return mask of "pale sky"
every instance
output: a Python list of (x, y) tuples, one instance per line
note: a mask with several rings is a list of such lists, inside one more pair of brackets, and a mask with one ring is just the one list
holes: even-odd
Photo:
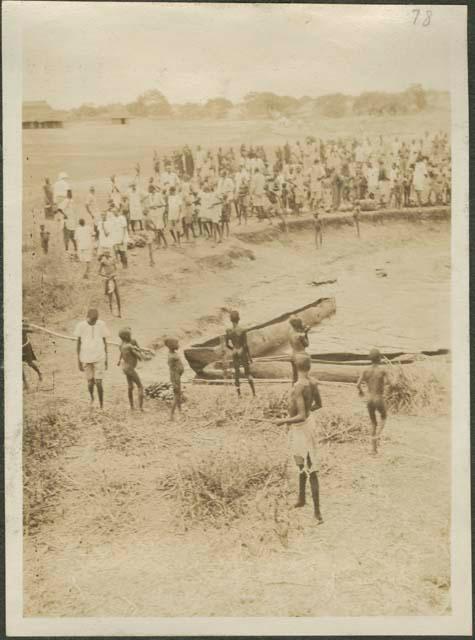
[(366, 91), (401, 91), (416, 82), (433, 89), (449, 89), (450, 52), (446, 24), (448, 7), (428, 6), (432, 13), (430, 26), (413, 25), (413, 6), (289, 5), (175, 5), (141, 3), (25, 2), (23, 6), (23, 100), (46, 100), (55, 108), (70, 108), (85, 103), (131, 102), (146, 89), (157, 88), (173, 103), (198, 102), (220, 95), (237, 102), (249, 91), (267, 91), (299, 97), (305, 95), (315, 96), (337, 92), (356, 94)]

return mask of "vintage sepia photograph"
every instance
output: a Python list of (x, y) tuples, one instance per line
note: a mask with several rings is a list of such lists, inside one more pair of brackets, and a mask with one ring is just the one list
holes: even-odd
[[(428, 631), (434, 634), (471, 632), (468, 325), (468, 138), (465, 6), (413, 5), (245, 4), (29, 1), (4, 3), (5, 163), (5, 255), (7, 366), (7, 602), (16, 634), (142, 633), (299, 634)], [(140, 627), (141, 619), (161, 619), (155, 626)], [(335, 619), (333, 631), (318, 624)], [(338, 619), (355, 620), (340, 629)]]

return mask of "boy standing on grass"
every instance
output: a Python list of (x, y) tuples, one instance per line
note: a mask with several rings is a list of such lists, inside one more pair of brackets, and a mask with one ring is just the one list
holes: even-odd
[(165, 346), (169, 349), (168, 360), (168, 364), (170, 375), (170, 381), (172, 385), (174, 396), (170, 419), (173, 421), (176, 408), (181, 413), (182, 394), (181, 393), (181, 377), (184, 371), (184, 366), (177, 352), (179, 348), (179, 343), (177, 339), (173, 338), (167, 338), (165, 341)]
[[(367, 407), (372, 426), (372, 453), (376, 455), (380, 437), (385, 425), (387, 415), (386, 406), (384, 400), (384, 389), (388, 379), (386, 370), (380, 366), (381, 359), (381, 355), (378, 349), (372, 349), (369, 354), (369, 358), (372, 363), (370, 367), (362, 372), (357, 383), (357, 387), (360, 397), (365, 396), (361, 385), (366, 384), (368, 392)], [(380, 426), (378, 431), (376, 412), (380, 413)]]
[(77, 324), (74, 334), (77, 339), (77, 353), (79, 370), (85, 372), (92, 406), (94, 399), (94, 387), (97, 387), (98, 397), (101, 410), (103, 406), (104, 395), (102, 381), (103, 376), (108, 367), (107, 339), (110, 335), (106, 324), (99, 317), (98, 309), (92, 308), (88, 310), (86, 319)]
[(121, 340), (119, 361), (117, 366), (122, 365), (122, 370), (126, 378), (128, 385), (128, 397), (131, 410), (134, 410), (134, 384), (137, 386), (139, 406), (140, 411), (143, 411), (144, 391), (141, 380), (136, 370), (137, 362), (142, 359), (140, 350), (136, 341), (132, 339), (131, 330), (127, 328), (120, 331), (118, 336)]
[(295, 356), (295, 362), (298, 378), (290, 393), (288, 417), (275, 421), (278, 426), (289, 425), (289, 447), (299, 471), (299, 489), (298, 500), (294, 507), (299, 508), (305, 506), (305, 498), (307, 478), (309, 479), (314, 509), (314, 515), (318, 524), (322, 524), (323, 520), (320, 510), (319, 485), (317, 472), (318, 466), (316, 431), (315, 419), (311, 411), (321, 408), (322, 404), (318, 386), (310, 379), (309, 374), (311, 366), (311, 360), (309, 355), (305, 353), (300, 353)]

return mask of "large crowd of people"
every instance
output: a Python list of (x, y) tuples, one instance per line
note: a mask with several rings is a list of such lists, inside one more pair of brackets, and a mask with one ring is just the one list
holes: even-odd
[[(221, 242), (230, 234), (230, 223), (245, 224), (250, 217), (271, 221), (311, 211), (321, 214), (341, 211), (449, 205), (451, 196), (451, 174), (450, 145), (448, 135), (440, 132), (409, 141), (399, 137), (349, 138), (325, 141), (309, 137), (305, 140), (267, 150), (262, 146), (242, 145), (238, 148), (206, 150), (199, 146), (193, 151), (187, 146), (168, 155), (153, 154), (151, 175), (144, 176), (139, 162), (134, 168), (134, 176), (125, 188), (114, 175), (110, 177), (106, 202), (98, 198), (95, 187), (91, 185), (87, 198), (81, 203), (76, 202), (68, 175), (62, 171), (54, 183), (46, 179), (43, 187), (45, 219), (58, 219), (63, 232), (65, 251), (72, 247), (76, 256), (87, 265), (95, 251), (99, 255), (109, 252), (127, 268), (127, 249), (131, 244), (148, 245), (151, 265), (155, 247), (180, 244), (200, 237)], [(42, 248), (47, 252), (49, 231), (43, 224), (40, 232)]]

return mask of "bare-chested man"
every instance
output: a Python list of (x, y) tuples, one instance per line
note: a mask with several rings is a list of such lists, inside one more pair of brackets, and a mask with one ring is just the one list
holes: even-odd
[(133, 394), (134, 388), (134, 384), (137, 385), (139, 405), (140, 410), (143, 411), (144, 392), (142, 382), (136, 370), (137, 363), (142, 359), (140, 350), (136, 341), (132, 339), (131, 331), (127, 328), (120, 331), (118, 336), (121, 340), (119, 361), (118, 366), (122, 365), (122, 370), (126, 378), (128, 385), (128, 396), (130, 407), (134, 411), (134, 399)]
[(240, 387), (240, 369), (242, 365), (244, 372), (252, 391), (253, 396), (256, 397), (254, 381), (250, 370), (250, 366), (252, 359), (248, 345), (246, 331), (239, 326), (240, 317), (238, 311), (234, 310), (230, 312), (230, 319), (232, 323), (232, 328), (228, 329), (225, 336), (227, 349), (232, 350), (232, 358), (234, 373), (235, 385), (239, 398), (241, 394)]
[(310, 379), (309, 373), (311, 365), (311, 360), (309, 355), (305, 353), (298, 353), (295, 357), (295, 362), (298, 378), (290, 393), (289, 404), (289, 417), (276, 421), (277, 425), (289, 425), (289, 447), (299, 470), (299, 489), (298, 500), (294, 507), (304, 507), (305, 499), (307, 476), (309, 479), (314, 509), (314, 514), (318, 524), (324, 522), (320, 511), (319, 486), (317, 471), (318, 467), (317, 444), (315, 420), (312, 411), (321, 408), (322, 404), (317, 384)]
[(298, 376), (295, 362), (295, 356), (299, 353), (304, 353), (309, 344), (308, 336), (309, 328), (304, 325), (302, 319), (297, 316), (292, 316), (289, 320), (290, 327), (289, 334), (289, 341), (292, 351), (291, 359), (292, 371), (292, 380), (294, 385), (297, 381)]
[(169, 353), (168, 358), (168, 364), (171, 382), (174, 395), (174, 400), (172, 406), (170, 418), (173, 422), (176, 408), (181, 413), (182, 400), (181, 381), (181, 377), (184, 372), (184, 366), (178, 353), (179, 343), (177, 339), (173, 338), (167, 338), (165, 341), (165, 345), (168, 349)]
[[(388, 380), (387, 371), (380, 365), (381, 355), (378, 349), (372, 349), (369, 355), (372, 365), (363, 371), (357, 383), (358, 392), (360, 396), (365, 396), (361, 385), (366, 384), (368, 393), (367, 406), (369, 415), (372, 425), (372, 452), (376, 455), (381, 433), (384, 429), (387, 415), (386, 406), (384, 400), (384, 392), (385, 384)], [(378, 431), (376, 412), (380, 413), (380, 426)]]

